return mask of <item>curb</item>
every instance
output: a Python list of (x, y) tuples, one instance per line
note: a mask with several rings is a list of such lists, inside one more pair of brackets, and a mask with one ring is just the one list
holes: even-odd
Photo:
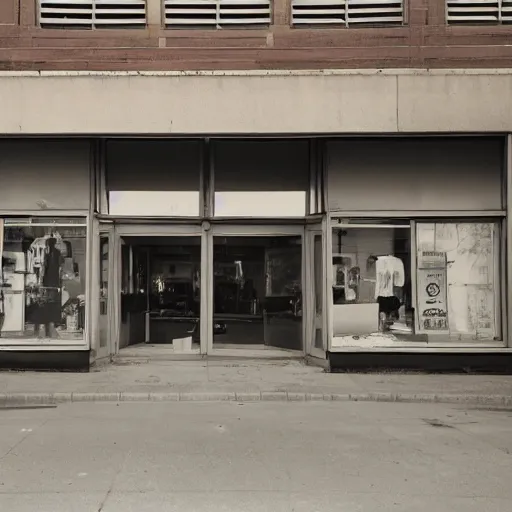
[(237, 402), (241, 403), (250, 402), (320, 402), (324, 401), (333, 402), (391, 402), (414, 403), (437, 403), (479, 406), (502, 407), (512, 406), (512, 396), (492, 395), (438, 394), (372, 393), (334, 394), (294, 392), (243, 392), (197, 393), (150, 392), (146, 393), (116, 392), (92, 393), (74, 392), (72, 393), (20, 393), (0, 394), (0, 407), (28, 405), (53, 405), (66, 403), (89, 402), (187, 402)]

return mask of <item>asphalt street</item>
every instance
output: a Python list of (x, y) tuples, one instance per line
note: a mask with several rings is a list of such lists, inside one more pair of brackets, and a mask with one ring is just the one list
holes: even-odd
[(512, 412), (505, 410), (484, 410), (445, 405), (346, 402), (290, 403), (78, 403), (39, 408), (0, 408), (0, 511), (19, 512), (189, 512), (238, 512), (391, 511), (510, 512), (512, 500)]

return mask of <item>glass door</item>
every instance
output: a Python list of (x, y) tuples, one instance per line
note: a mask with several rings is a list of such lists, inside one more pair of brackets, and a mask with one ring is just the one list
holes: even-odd
[(320, 358), (325, 358), (327, 345), (326, 341), (325, 316), (326, 307), (325, 302), (325, 280), (326, 282), (325, 265), (324, 239), (321, 222), (306, 226), (306, 294), (305, 298), (306, 324), (305, 328), (306, 336), (306, 350), (307, 354)]
[(100, 230), (99, 243), (99, 326), (99, 341), (97, 351), (97, 358), (100, 359), (108, 356), (113, 352), (110, 346), (113, 339), (113, 328), (114, 324), (112, 316), (113, 307), (112, 306), (112, 271), (114, 262), (112, 256), (113, 243), (112, 238), (112, 230)]
[(116, 299), (118, 349), (122, 351), (128, 348), (135, 350), (143, 346), (157, 346), (173, 353), (201, 353), (201, 332), (205, 332), (206, 326), (202, 326), (202, 318), (201, 311), (206, 302), (202, 300), (203, 252), (201, 225), (117, 224), (116, 235), (118, 247), (116, 259), (121, 265), (114, 273), (119, 282)]
[(302, 295), (303, 279), (303, 226), (233, 226), (217, 225), (212, 228), (209, 246), (209, 267), (211, 271), (209, 282), (209, 349), (239, 349), (252, 350), (281, 349), (303, 351), (303, 299)]

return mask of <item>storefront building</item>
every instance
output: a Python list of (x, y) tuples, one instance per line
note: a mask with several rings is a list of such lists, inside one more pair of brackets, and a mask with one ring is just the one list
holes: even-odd
[(389, 362), (413, 358), (403, 366), (426, 367), (432, 355), (449, 357), (452, 367), (462, 366), (473, 356), (474, 366), (507, 366), (509, 358), (510, 302), (508, 298), (511, 260), (509, 229), (510, 136), (505, 133), (459, 134), (266, 134), (146, 136), (127, 134), (22, 137), (10, 135), (0, 140), (2, 281), (0, 343), (2, 366), (30, 366), (39, 357), (41, 366), (85, 367), (142, 347), (166, 348), (175, 356), (306, 357), (340, 366), (375, 366), (377, 356)]

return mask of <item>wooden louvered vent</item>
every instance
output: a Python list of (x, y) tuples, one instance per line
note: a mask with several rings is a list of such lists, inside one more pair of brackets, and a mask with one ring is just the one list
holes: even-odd
[(446, 0), (446, 15), (448, 24), (476, 24), (512, 24), (512, 0)]
[(129, 28), (146, 26), (146, 0), (38, 0), (39, 6), (39, 25), (44, 28), (78, 28), (82, 29), (101, 28)]
[(264, 27), (271, 24), (271, 0), (164, 0), (165, 24), (167, 28), (215, 28)]
[(326, 25), (359, 26), (364, 25), (401, 25), (404, 21), (403, 0), (292, 0), (292, 25), (297, 26)]

